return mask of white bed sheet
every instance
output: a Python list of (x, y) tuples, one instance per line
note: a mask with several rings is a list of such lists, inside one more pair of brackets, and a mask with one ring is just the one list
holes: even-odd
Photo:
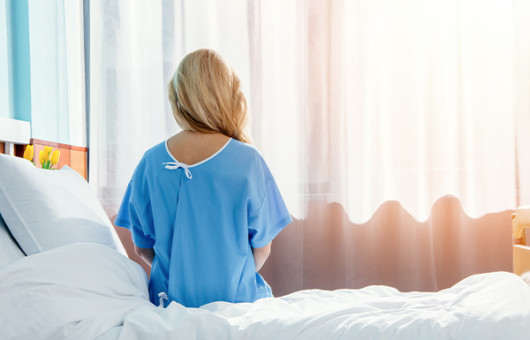
[(451, 288), (435, 293), (402, 293), (390, 287), (372, 286), (357, 290), (339, 290), (335, 291), (305, 290), (280, 298), (263, 299), (253, 303), (234, 304), (222, 302), (211, 303), (200, 308), (186, 308), (174, 302), (164, 310), (149, 303), (147, 295), (147, 279), (142, 269), (136, 264), (112, 249), (99, 244), (79, 243), (61, 247), (24, 258), (0, 270), (0, 339), (7, 339), (171, 339), (433, 339), (530, 339), (530, 288), (519, 276), (504, 272), (475, 275), (465, 279)]
[(13, 262), (24, 257), (24, 254), (13, 239), (6, 225), (1, 216), (0, 217), (0, 268)]

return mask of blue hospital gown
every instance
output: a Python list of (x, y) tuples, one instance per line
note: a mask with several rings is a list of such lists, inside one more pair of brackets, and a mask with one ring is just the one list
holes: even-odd
[(256, 271), (252, 249), (266, 246), (284, 227), (292, 221), (269, 168), (257, 150), (244, 143), (231, 139), (216, 154), (201, 162), (191, 165), (180, 163), (172, 156), (167, 147), (167, 142), (163, 142), (148, 150), (141, 159), (126, 190), (115, 224), (130, 229), (135, 246), (142, 248), (153, 248), (155, 253), (149, 283), (150, 301), (159, 305), (158, 293), (165, 292), (170, 300), (188, 307), (198, 307), (212, 301), (251, 302), (257, 299), (272, 296), (270, 287)]

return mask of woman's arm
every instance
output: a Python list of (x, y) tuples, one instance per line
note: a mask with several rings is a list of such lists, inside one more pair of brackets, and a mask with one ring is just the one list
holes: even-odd
[(266, 261), (270, 254), (271, 247), (271, 243), (269, 243), (269, 244), (263, 247), (259, 248), (252, 248), (254, 258), (255, 262), (256, 272), (258, 272), (262, 267)]
[(135, 253), (151, 267), (152, 265), (153, 260), (154, 256), (154, 250), (151, 248), (140, 248), (136, 246), (135, 247)]

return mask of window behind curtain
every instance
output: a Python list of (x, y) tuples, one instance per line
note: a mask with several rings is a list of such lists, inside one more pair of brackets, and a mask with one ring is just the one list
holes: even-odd
[(0, 116), (29, 121), (32, 123), (32, 138), (86, 147), (85, 97), (84, 78), (83, 4), (81, 0), (31, 1), (24, 0), (0, 0)]

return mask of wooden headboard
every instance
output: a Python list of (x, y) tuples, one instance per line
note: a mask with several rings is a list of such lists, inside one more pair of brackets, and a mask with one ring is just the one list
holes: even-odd
[(57, 168), (67, 165), (78, 172), (87, 180), (87, 156), (88, 150), (87, 148), (37, 139), (30, 138), (31, 132), (30, 123), (13, 119), (3, 118), (0, 117), (0, 153), (11, 154), (19, 157), (23, 156), (27, 144), (34, 145), (34, 156), (33, 161), (40, 168), (39, 159), (39, 153), (46, 145), (60, 151), (60, 158)]

